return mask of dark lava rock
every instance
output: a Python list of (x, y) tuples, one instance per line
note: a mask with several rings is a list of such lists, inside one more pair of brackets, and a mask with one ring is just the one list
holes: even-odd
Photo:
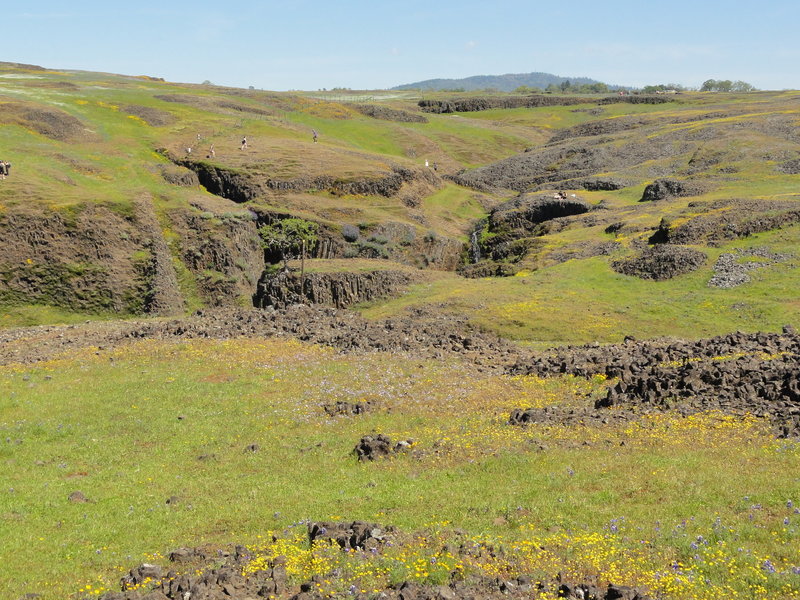
[(340, 308), (356, 303), (393, 295), (399, 292), (402, 287), (410, 283), (410, 276), (399, 271), (383, 271), (377, 270), (372, 272), (306, 273), (302, 278), (300, 273), (280, 271), (277, 275), (265, 272), (258, 284), (254, 301), (256, 306), (283, 308), (293, 304), (300, 303), (333, 306)]
[(703, 187), (696, 183), (667, 179), (659, 179), (648, 185), (645, 189), (640, 202), (657, 201), (675, 197), (694, 196), (703, 193)]
[(362, 437), (354, 449), (359, 461), (374, 460), (378, 458), (383, 458), (409, 450), (413, 445), (413, 440), (401, 440), (394, 444), (388, 436), (381, 434), (369, 435)]
[(478, 263), (462, 266), (458, 271), (461, 276), (468, 278), (501, 277), (507, 277), (512, 276), (520, 269), (513, 264), (500, 262), (488, 261), (482, 261)]
[(428, 119), (422, 115), (413, 113), (403, 110), (395, 109), (380, 105), (366, 104), (357, 104), (352, 105), (354, 109), (367, 116), (378, 119), (399, 122), (406, 122), (427, 123)]
[[(533, 374), (541, 377), (553, 374), (569, 374), (579, 376), (604, 375), (618, 380), (605, 397), (596, 401), (595, 408), (601, 409), (612, 406), (640, 410), (669, 410), (677, 408), (684, 414), (710, 410), (722, 410), (730, 414), (751, 414), (771, 422), (778, 437), (800, 437), (800, 337), (796, 333), (737, 333), (693, 341), (668, 339), (637, 342), (632, 340), (625, 343), (605, 346), (593, 345), (560, 348), (547, 355), (539, 355), (510, 369), (511, 374)], [(538, 409), (531, 411), (513, 411), (510, 421), (521, 424), (556, 418), (545, 410)]]
[(637, 257), (630, 259), (611, 262), (612, 269), (616, 272), (645, 279), (649, 279), (658, 281), (670, 279), (676, 276), (691, 272), (702, 266), (706, 261), (707, 257), (703, 252), (691, 248), (669, 245), (659, 245), (648, 248)]
[(68, 495), (68, 499), (70, 502), (77, 503), (87, 503), (91, 501), (80, 491), (74, 491)]
[(394, 527), (358, 521), (351, 522), (314, 522), (308, 524), (309, 540), (312, 544), (321, 540), (331, 540), (340, 546), (343, 550), (380, 548), (395, 531)]
[(777, 166), (776, 165), (776, 170), (781, 173), (793, 175), (800, 174), (800, 158), (787, 161)]
[(622, 189), (630, 185), (630, 182), (624, 180), (614, 179), (589, 179), (581, 181), (581, 186), (588, 191), (612, 191)]
[(692, 208), (696, 215), (677, 227), (665, 226), (663, 231), (657, 232), (659, 239), (652, 239), (650, 243), (691, 244), (704, 244), (713, 245), (724, 240), (744, 238), (757, 233), (773, 230), (800, 222), (800, 203), (792, 201), (778, 201), (730, 199), (698, 204)]
[(725, 253), (721, 254), (713, 267), (714, 274), (708, 283), (709, 286), (729, 289), (750, 282), (749, 272), (761, 268), (789, 260), (792, 256), (782, 254), (772, 253), (764, 248), (752, 248), (747, 250), (737, 249), (731, 253)]
[(370, 401), (352, 403), (344, 401), (339, 401), (329, 404), (324, 404), (323, 408), (326, 414), (331, 417), (338, 416), (358, 415), (363, 414), (369, 411), (373, 408), (373, 403)]
[(592, 209), (591, 205), (574, 195), (568, 196), (560, 194), (534, 196), (530, 195), (522, 195), (499, 205), (491, 213), (489, 219), (489, 230), (494, 231), (501, 228), (522, 229), (529, 232), (537, 225), (549, 220), (569, 216), (583, 214)]
[(136, 587), (147, 581), (155, 582), (161, 579), (163, 571), (159, 565), (145, 563), (135, 568), (130, 570), (128, 574), (120, 580), (123, 591)]

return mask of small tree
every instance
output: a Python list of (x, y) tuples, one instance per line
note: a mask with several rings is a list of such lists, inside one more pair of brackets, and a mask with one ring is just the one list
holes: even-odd
[(288, 260), (298, 252), (301, 259), (301, 290), (304, 283), (304, 263), (307, 250), (317, 242), (318, 225), (313, 222), (293, 217), (279, 220), (259, 228), (259, 233), (264, 248), (278, 253), (284, 264), (284, 271), (288, 271)]

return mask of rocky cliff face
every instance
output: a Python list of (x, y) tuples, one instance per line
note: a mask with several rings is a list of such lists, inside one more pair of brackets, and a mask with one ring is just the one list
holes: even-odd
[(134, 203), (134, 215), (122, 215), (107, 207), (91, 204), (82, 205), (76, 212), (56, 212), (24, 207), (8, 211), (0, 220), (0, 237), (3, 241), (4, 252), (0, 260), (0, 302), (41, 303), (76, 310), (133, 313), (173, 314), (182, 310), (183, 306), (170, 256), (154, 215), (148, 207), (149, 200), (143, 199)]
[(257, 223), (251, 219), (226, 217), (210, 219), (204, 214), (176, 211), (169, 216), (179, 237), (179, 253), (182, 261), (195, 277), (199, 294), (206, 304), (214, 306), (249, 303), (265, 265), (264, 254), (257, 231)]
[(441, 180), (430, 169), (414, 169), (396, 165), (387, 170), (383, 176), (351, 178), (338, 178), (330, 175), (310, 176), (302, 176), (289, 179), (274, 178), (265, 173), (243, 171), (200, 160), (177, 157), (162, 148), (161, 153), (176, 165), (187, 168), (195, 173), (201, 185), (213, 194), (237, 202), (247, 202), (270, 192), (281, 191), (303, 192), (320, 190), (339, 195), (368, 195), (392, 197), (399, 193), (404, 184), (422, 180), (432, 185), (438, 185)]
[(372, 271), (362, 273), (348, 272), (326, 273), (306, 273), (302, 280), (299, 272), (265, 273), (258, 283), (254, 304), (262, 308), (269, 306), (281, 308), (294, 304), (314, 304), (332, 306), (340, 308), (356, 303), (394, 295), (404, 286), (410, 283), (411, 278), (404, 273), (396, 271)]
[(186, 267), (195, 281), (187, 283), (195, 288), (204, 304), (218, 306), (250, 302), (264, 267), (264, 254), (257, 234), (256, 223), (248, 219), (216, 217), (187, 208), (173, 210), (169, 215), (158, 216), (152, 198), (143, 195), (122, 210), (88, 202), (69, 212), (19, 206), (7, 209), (0, 219), (0, 237), (3, 241), (3, 252), (0, 256), (0, 304), (40, 303), (77, 311), (169, 315), (182, 313), (186, 307), (186, 297), (179, 283), (176, 265)]

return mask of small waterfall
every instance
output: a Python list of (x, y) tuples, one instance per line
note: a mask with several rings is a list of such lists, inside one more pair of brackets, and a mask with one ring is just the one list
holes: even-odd
[(472, 232), (470, 239), (470, 252), (473, 264), (478, 263), (481, 258), (480, 246), (478, 240), (479, 233), (477, 229)]

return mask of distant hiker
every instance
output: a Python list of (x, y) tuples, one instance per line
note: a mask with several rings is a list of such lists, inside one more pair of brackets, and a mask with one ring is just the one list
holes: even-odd
[(312, 130), (313, 142), (316, 143), (317, 143), (318, 135), (317, 131), (313, 129)]
[(438, 166), (436, 162), (433, 162), (432, 166), (433, 166), (434, 171), (438, 171)]
[(425, 166), (426, 168), (429, 167), (429, 162), (426, 158), (425, 162)]
[(197, 133), (197, 141), (201, 141), (202, 137), (201, 139), (201, 134), (199, 133)]
[(187, 147), (185, 150), (187, 155), (190, 155), (192, 153), (192, 149), (191, 147)]
[(10, 166), (10, 164), (5, 162), (6, 161), (0, 161), (0, 180), (4, 180), (6, 178), (7, 172), (7, 168), (6, 164)]
[(209, 157), (215, 157), (214, 143), (210, 145), (209, 153)]
[(240, 150), (244, 150), (248, 148), (248, 145), (246, 136), (245, 135), (242, 139), (241, 146)]

